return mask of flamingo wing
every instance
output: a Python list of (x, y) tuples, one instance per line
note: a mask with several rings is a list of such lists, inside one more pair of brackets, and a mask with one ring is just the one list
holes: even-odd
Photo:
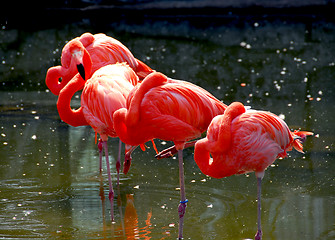
[(231, 129), (232, 135), (232, 148), (230, 153), (232, 161), (239, 161), (240, 165), (240, 173), (255, 171), (256, 172), (262, 172), (280, 156), (286, 156), (286, 151), (290, 146), (293, 140), (289, 129), (285, 122), (273, 113), (262, 111), (257, 111), (255, 112), (245, 113), (237, 117), (233, 120)]
[(158, 72), (154, 72), (147, 76), (142, 83), (135, 87), (129, 95), (127, 101), (127, 109), (121, 109), (114, 114), (117, 120), (117, 124), (116, 131), (123, 142), (132, 145), (138, 145), (154, 138), (159, 138), (164, 140), (178, 142), (183, 142), (200, 137), (202, 132), (206, 130), (209, 124), (214, 116), (224, 112), (227, 106), (218, 100), (205, 90), (193, 84), (184, 81), (169, 79), (164, 75)]
[(126, 62), (129, 66), (137, 72), (141, 78), (145, 77), (149, 73), (153, 71), (153, 70), (142, 62), (135, 58), (128, 48), (119, 41), (111, 37), (109, 37), (103, 34), (96, 34), (95, 41), (87, 48), (90, 53), (93, 62), (97, 63), (97, 65), (93, 71), (109, 63), (109, 64)]
[[(286, 156), (286, 151), (291, 147), (293, 140), (291, 133), (285, 122), (277, 116), (269, 112), (260, 111), (246, 112), (239, 115), (232, 119), (229, 127), (225, 129), (225, 125), (230, 123), (224, 120), (229, 116), (224, 116), (230, 110), (228, 106), (227, 112), (223, 115), (218, 116), (214, 118), (207, 132), (207, 137), (197, 142), (195, 149), (195, 159), (199, 167), (205, 174), (219, 178), (253, 171), (258, 172), (262, 172), (280, 156)], [(225, 134), (230, 130), (230, 148), (225, 148), (225, 143), (220, 135)]]
[(150, 126), (155, 126), (154, 137), (166, 140), (177, 141), (187, 141), (201, 136), (201, 133), (205, 131), (214, 116), (224, 111), (225, 105), (216, 99), (209, 93), (203, 89), (193, 84), (184, 81), (167, 79), (169, 80), (164, 84), (151, 89), (144, 95), (141, 104), (141, 116), (143, 116), (143, 121)]
[[(147, 104), (147, 107), (143, 106), (142, 108), (149, 112), (155, 112), (159, 115), (169, 115), (174, 117), (196, 128), (201, 132), (205, 131), (214, 116), (224, 112), (226, 105), (225, 105), (214, 97), (207, 91), (191, 83), (183, 81), (169, 79), (166, 84), (159, 86), (148, 91), (142, 101), (144, 105)], [(152, 107), (148, 107), (151, 101)]]

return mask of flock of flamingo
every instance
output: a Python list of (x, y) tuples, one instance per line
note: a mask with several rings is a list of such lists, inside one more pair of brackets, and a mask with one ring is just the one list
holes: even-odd
[[(131, 153), (139, 144), (143, 150), (146, 142), (156, 139), (174, 142), (174, 146), (164, 150), (156, 155), (157, 158), (169, 157), (178, 152), (179, 167), (180, 193), (181, 200), (178, 207), (179, 219), (178, 239), (183, 239), (183, 225), (187, 202), (185, 191), (183, 161), (183, 148), (194, 146), (194, 160), (203, 173), (214, 178), (221, 178), (233, 175), (254, 172), (257, 178), (258, 219), (257, 223), (258, 229), (255, 236), (256, 240), (262, 239), (261, 220), (261, 182), (266, 168), (274, 162), (277, 158), (286, 156), (288, 151), (294, 148), (299, 152), (303, 152), (302, 144), (308, 136), (314, 133), (305, 131), (291, 131), (282, 119), (270, 112), (247, 109), (242, 103), (234, 102), (228, 106), (204, 89), (189, 82), (172, 79), (161, 73), (154, 70), (133, 56), (129, 49), (117, 40), (104, 34), (97, 34), (85, 33), (79, 37), (73, 39), (64, 46), (61, 57), (61, 66), (55, 66), (48, 69), (46, 77), (46, 84), (52, 93), (58, 96), (57, 107), (60, 118), (68, 124), (75, 127), (89, 124), (100, 137), (98, 145), (101, 172), (102, 168), (102, 153), (104, 149), (109, 183), (109, 198), (111, 206), (111, 217), (114, 221), (113, 206), (114, 192), (112, 183), (107, 143), (108, 137), (119, 137), (119, 150), (116, 164), (118, 185), (119, 181), (120, 162), (122, 142), (126, 144), (123, 172), (127, 174), (131, 161)], [(70, 105), (71, 99), (76, 92), (82, 90), (81, 97), (81, 106), (77, 109), (72, 109)], [(199, 140), (201, 134), (207, 131), (207, 136)]]

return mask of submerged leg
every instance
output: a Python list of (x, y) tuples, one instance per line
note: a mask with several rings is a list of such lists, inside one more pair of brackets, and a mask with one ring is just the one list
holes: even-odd
[(100, 172), (99, 175), (100, 184), (99, 191), (99, 195), (101, 199), (102, 207), (102, 212), (103, 224), (104, 230), (106, 225), (105, 220), (105, 199), (104, 192), (103, 181), (102, 172)]
[(108, 148), (107, 141), (103, 141), (102, 143), (104, 147), (105, 153), (106, 162), (107, 168), (107, 172), (109, 184), (109, 198), (111, 205), (111, 217), (112, 223), (114, 220), (113, 201), (114, 197), (114, 192), (112, 182), (111, 176), (110, 165), (108, 153)]
[(180, 191), (180, 195), (181, 199), (180, 203), (178, 207), (179, 219), (179, 224), (178, 239), (183, 239), (183, 229), (184, 215), (186, 211), (187, 201), (185, 194), (184, 172), (183, 163), (183, 150), (178, 150), (179, 169), (179, 173)]
[(99, 153), (99, 172), (102, 173), (102, 152), (103, 150), (102, 141), (103, 140), (99, 139), (98, 147)]
[(119, 186), (119, 178), (120, 178), (119, 176), (121, 164), (120, 163), (121, 152), (122, 144), (121, 140), (119, 138), (119, 144), (118, 155), (116, 164), (117, 176), (117, 186)]
[(264, 176), (264, 172), (258, 173), (260, 172), (256, 172), (257, 182), (257, 203), (258, 207), (257, 216), (258, 216), (257, 221), (257, 225), (258, 229), (256, 234), (255, 236), (255, 240), (261, 240), (262, 238), (261, 221), (261, 187), (262, 179)]

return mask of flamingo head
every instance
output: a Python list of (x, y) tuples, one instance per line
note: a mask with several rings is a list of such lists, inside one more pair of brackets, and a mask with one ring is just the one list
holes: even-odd
[(70, 52), (75, 65), (76, 65), (78, 72), (83, 79), (86, 80), (90, 75), (91, 70), (92, 66), (92, 62), (89, 53), (80, 41), (73, 41), (70, 43), (69, 50)]
[(302, 145), (305, 141), (307, 137), (307, 136), (311, 136), (315, 133), (306, 131), (301, 131), (295, 130), (292, 135), (293, 135), (293, 139), (292, 146), (298, 151), (302, 153), (304, 153), (303, 150), (303, 145)]
[(302, 131), (298, 131), (296, 130), (292, 133), (294, 134), (293, 138), (294, 142), (296, 140), (300, 142), (300, 143), (304, 143), (308, 135), (309, 136), (314, 134), (312, 132)]
[(137, 146), (133, 146), (126, 144), (125, 147), (125, 157), (123, 167), (123, 173), (126, 174), (127, 174), (130, 168), (131, 163), (132, 159), (132, 155), (131, 157), (132, 152), (136, 149)]
[(123, 167), (123, 173), (126, 174), (127, 174), (130, 168), (131, 163), (132, 159), (131, 155), (129, 154), (128, 156), (126, 153)]

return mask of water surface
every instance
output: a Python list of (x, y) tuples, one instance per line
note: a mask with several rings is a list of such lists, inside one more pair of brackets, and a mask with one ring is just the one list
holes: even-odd
[[(58, 99), (47, 91), (43, 81), (48, 67), (59, 64), (61, 50), (66, 41), (87, 31), (96, 32), (91, 26), (82, 24), (32, 32), (12, 29), (1, 30), (1, 53), (2, 61), (0, 65), (2, 89), (0, 101), (0, 237), (8, 239), (37, 238), (68, 239), (176, 239), (178, 228), (177, 206), (179, 199), (178, 160), (172, 159), (156, 160), (150, 142), (147, 151), (135, 150), (131, 169), (127, 175), (121, 175), (121, 183), (115, 199), (115, 223), (111, 223), (109, 215), (110, 205), (101, 195), (107, 197), (108, 187), (106, 170), (100, 179), (98, 168), (98, 152), (94, 140), (94, 131), (89, 127), (71, 127), (59, 120), (55, 103)], [(241, 27), (218, 26), (202, 29), (183, 23), (172, 25), (161, 22), (144, 24), (139, 26), (116, 24), (103, 32), (118, 39), (131, 49), (134, 55), (152, 67), (174, 78), (188, 80), (205, 88), (225, 103), (240, 101), (257, 109), (268, 110), (282, 116), (292, 129), (302, 129), (315, 132), (316, 137), (310, 137), (305, 144), (305, 154), (291, 152), (288, 158), (276, 161), (266, 172), (263, 187), (263, 203), (262, 225), (265, 239), (335, 239), (334, 120), (335, 26), (331, 24), (314, 24), (307, 32), (305, 24), (267, 23), (255, 23)], [(193, 149), (184, 150), (186, 194), (189, 201), (187, 209), (184, 230), (185, 239), (240, 239), (253, 238), (256, 231), (256, 180), (253, 174), (234, 176), (222, 179), (213, 179), (202, 174), (193, 160)], [(118, 143), (117, 139), (110, 139), (109, 144), (115, 190), (116, 175), (115, 164)], [(159, 151), (172, 144), (156, 141)], [(73, 107), (80, 105), (80, 95), (73, 99)]]

